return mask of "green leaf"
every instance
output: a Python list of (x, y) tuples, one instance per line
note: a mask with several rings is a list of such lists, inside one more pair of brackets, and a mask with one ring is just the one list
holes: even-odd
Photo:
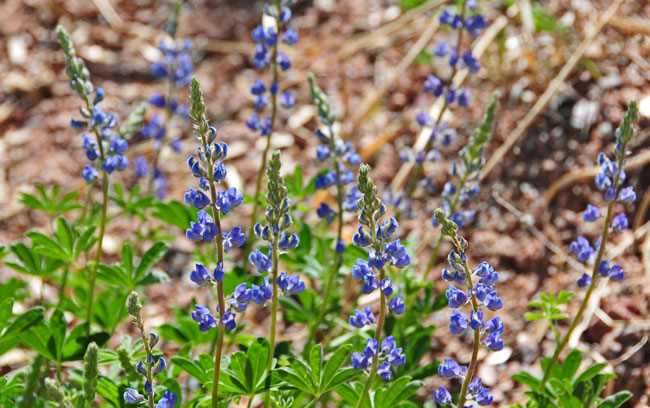
[(529, 312), (524, 314), (524, 316), (527, 321), (532, 321), (544, 319), (546, 317), (543, 313), (533, 312)]
[(157, 242), (144, 253), (135, 271), (135, 275), (133, 277), (134, 282), (138, 280), (153, 268), (153, 266), (161, 260), (169, 249), (169, 245), (164, 242)]
[(29, 330), (30, 327), (40, 321), (43, 317), (44, 310), (41, 306), (30, 309), (21, 315), (17, 317), (0, 338), (0, 341), (4, 341), (14, 337), (24, 331)]
[(313, 382), (317, 390), (321, 383), (321, 374), (323, 354), (323, 350), (321, 344), (317, 344), (311, 347), (309, 356), (312, 378)]
[(167, 283), (171, 282), (171, 279), (167, 273), (161, 270), (153, 270), (136, 283), (137, 286), (146, 286), (161, 283)]
[(62, 246), (66, 251), (67, 254), (72, 255), (74, 246), (75, 236), (74, 232), (71, 226), (67, 220), (63, 217), (59, 217), (57, 220), (57, 227), (56, 234), (58, 239)]
[(301, 378), (305, 383), (309, 389), (309, 393), (313, 395), (316, 391), (316, 386), (313, 382), (313, 379), (310, 368), (302, 360), (296, 359), (291, 362), (291, 367), (297, 376)]
[(392, 408), (398, 405), (402, 401), (412, 395), (423, 385), (421, 381), (410, 381), (411, 377), (401, 377), (394, 381), (382, 396), (379, 392), (375, 396), (375, 407), (380, 408)]
[(1, 334), (11, 316), (13, 308), (14, 300), (13, 298), (8, 298), (3, 300), (0, 304), (0, 334)]
[(63, 311), (57, 308), (53, 313), (50, 319), (49, 324), (50, 332), (52, 336), (53, 344), (54, 349), (52, 350), (52, 354), (56, 356), (56, 361), (61, 363), (62, 359), (62, 354), (65, 338), (67, 327), (67, 322), (64, 315)]
[(293, 369), (286, 367), (282, 367), (276, 371), (280, 378), (289, 385), (294, 387), (310, 395), (314, 395), (313, 387), (309, 386), (307, 382), (297, 375)]
[(356, 370), (351, 367), (349, 367), (344, 369), (337, 372), (334, 376), (328, 383), (326, 386), (322, 386), (319, 392), (322, 394), (331, 390), (359, 375), (360, 375), (360, 371)]
[(254, 391), (261, 387), (266, 376), (267, 365), (270, 355), (270, 345), (267, 339), (263, 338), (257, 338), (251, 345), (247, 353), (249, 361), (251, 362), (252, 370), (254, 378), (253, 381), (253, 391)]
[(53, 352), (54, 347), (53, 340), (50, 330), (44, 320), (43, 318), (30, 326), (29, 330), (22, 331), (18, 336), (21, 342), (30, 348), (36, 351), (45, 357), (56, 362), (56, 356)]
[(577, 371), (579, 367), (582, 360), (582, 353), (577, 350), (572, 350), (569, 354), (565, 360), (562, 365), (562, 378), (567, 379), (572, 379)]
[(347, 344), (338, 348), (337, 349), (327, 362), (324, 367), (320, 384), (320, 389), (322, 393), (324, 390), (333, 388), (336, 386), (331, 385), (335, 376), (347, 359), (352, 348), (352, 345)]
[(633, 395), (630, 391), (621, 391), (603, 400), (598, 406), (598, 408), (616, 408), (620, 406), (625, 402), (630, 399)]
[(573, 384), (575, 385), (581, 382), (585, 381), (589, 381), (597, 374), (604, 369), (607, 365), (607, 363), (595, 363), (584, 371), (574, 380)]
[(538, 390), (542, 381), (528, 372), (521, 372), (519, 373), (515, 374), (511, 377), (516, 381), (527, 386), (532, 390)]
[(183, 357), (172, 357), (171, 362), (185, 371), (191, 376), (198, 380), (199, 382), (204, 383), (211, 381), (211, 379), (199, 364), (194, 361), (188, 359)]

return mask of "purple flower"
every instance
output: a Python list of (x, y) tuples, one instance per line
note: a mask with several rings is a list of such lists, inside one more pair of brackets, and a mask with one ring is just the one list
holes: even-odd
[(452, 313), (450, 320), (450, 330), (451, 334), (456, 335), (460, 334), (467, 328), (468, 324), (468, 317), (463, 313), (453, 308)]
[(204, 306), (199, 305), (195, 305), (195, 311), (191, 312), (191, 318), (199, 324), (199, 329), (204, 332), (209, 330), (212, 328), (217, 326), (217, 322), (215, 318), (210, 313), (208, 308)]
[(389, 300), (388, 305), (389, 309), (395, 313), (398, 314), (403, 314), (405, 311), (405, 305), (402, 299), (401, 295), (393, 297)]
[(588, 204), (586, 209), (583, 214), (583, 220), (587, 222), (591, 222), (601, 217), (601, 214), (599, 210), (594, 206), (590, 204)]
[(434, 390), (434, 398), (437, 404), (438, 404), (442, 406), (451, 404), (452, 400), (452, 396), (451, 395), (444, 386), (440, 386), (435, 392)]
[(629, 226), (628, 220), (626, 214), (622, 213), (614, 217), (614, 218), (612, 222), (612, 228), (618, 232), (620, 232), (627, 229)]

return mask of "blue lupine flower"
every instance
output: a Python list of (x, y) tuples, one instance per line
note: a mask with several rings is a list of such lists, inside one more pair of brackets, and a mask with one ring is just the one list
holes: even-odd
[(377, 372), (381, 377), (383, 379), (386, 381), (390, 380), (391, 376), (392, 376), (391, 365), (389, 362), (383, 362), (377, 367)]
[(367, 324), (371, 324), (376, 322), (376, 319), (372, 311), (370, 306), (366, 306), (363, 311), (356, 309), (354, 315), (350, 316), (349, 321), (350, 325), (357, 328), (361, 328)]
[(196, 264), (196, 270), (193, 270), (190, 274), (190, 280), (199, 285), (204, 286), (208, 285), (211, 281), (211, 277), (212, 278), (206, 267), (200, 264)]
[(207, 212), (202, 210), (198, 212), (198, 222), (190, 222), (190, 228), (186, 230), (186, 236), (190, 239), (196, 241), (202, 240), (206, 242), (210, 242), (219, 232), (217, 227), (212, 218)]
[(280, 96), (280, 101), (281, 105), (285, 108), (290, 108), (294, 105), (295, 101), (295, 100), (291, 93), (287, 91)]
[(380, 284), (382, 292), (387, 296), (391, 296), (393, 292), (392, 283), (391, 279), (389, 278), (384, 278)]
[(489, 388), (482, 388), (480, 392), (479, 393), (475, 395), (475, 399), (478, 404), (482, 406), (490, 405), (493, 401), (493, 397), (489, 394)]
[(457, 308), (465, 304), (467, 300), (467, 296), (464, 292), (459, 290), (452, 285), (449, 285), (448, 289), (446, 292), (446, 297), (448, 300), (449, 307), (453, 308)]
[(450, 49), (449, 45), (445, 42), (444, 41), (440, 41), (436, 46), (435, 50), (434, 52), (436, 56), (441, 57), (445, 56), (448, 52), (449, 54)]
[(282, 272), (278, 278), (278, 285), (282, 291), (286, 294), (292, 293), (295, 294), (299, 294), (305, 290), (305, 283), (299, 279), (301, 275), (297, 274), (289, 276), (286, 272)]
[(448, 358), (445, 358), (444, 362), (438, 366), (438, 372), (442, 377), (449, 378), (460, 378), (463, 374), (467, 367), (462, 367), (456, 362), (452, 359)]
[(444, 87), (441, 81), (435, 76), (431, 74), (427, 76), (427, 79), (424, 84), (424, 88), (425, 92), (430, 93), (437, 97), (442, 95)]
[(259, 130), (261, 125), (259, 117), (255, 112), (250, 119), (246, 121), (246, 124), (249, 129), (255, 131)]
[(199, 324), (199, 329), (204, 332), (209, 330), (217, 325), (217, 321), (214, 316), (211, 315), (209, 310), (207, 307), (200, 305), (195, 305), (195, 311), (191, 311), (191, 318)]
[(284, 33), (283, 37), (283, 41), (288, 44), (291, 45), (295, 45), (298, 41), (298, 35), (296, 31), (292, 28), (290, 28)]
[(390, 310), (397, 314), (403, 314), (405, 311), (405, 305), (402, 299), (401, 294), (390, 299), (388, 303), (388, 306)]
[(93, 167), (89, 165), (85, 165), (85, 166), (82, 172), (82, 176), (84, 180), (88, 183), (90, 183), (97, 179), (99, 175), (98, 172), (95, 167)]
[(168, 390), (165, 390), (164, 394), (162, 399), (160, 399), (156, 406), (156, 408), (174, 408), (174, 407), (177, 403), (177, 398), (176, 394), (172, 393)]
[(444, 386), (440, 386), (435, 392), (434, 390), (434, 398), (437, 404), (438, 404), (442, 406), (451, 404), (452, 400), (452, 396), (451, 395)]
[(210, 204), (210, 199), (202, 191), (191, 188), (187, 191), (184, 196), (184, 200), (187, 205), (193, 206), (199, 210), (204, 208)]
[(244, 245), (246, 239), (241, 227), (235, 227), (228, 233), (223, 235), (223, 242), (224, 250), (228, 253), (232, 248), (233, 246), (240, 247)]
[(630, 204), (636, 201), (636, 194), (632, 186), (629, 187), (623, 188), (620, 192), (618, 198), (619, 201), (628, 204)]
[(614, 217), (614, 218), (612, 222), (612, 228), (618, 232), (620, 232), (627, 229), (629, 226), (628, 220), (626, 214), (622, 213)]
[(258, 43), (266, 41), (265, 40), (265, 35), (263, 27), (259, 25), (255, 27), (251, 33), (251, 36), (254, 42)]
[(468, 324), (468, 317), (464, 313), (460, 312), (453, 308), (452, 313), (450, 319), (450, 330), (451, 334), (457, 335), (463, 332), (467, 328)]
[(261, 80), (256, 78), (253, 85), (251, 87), (251, 93), (256, 96), (262, 95), (266, 90), (266, 88)]
[(270, 272), (272, 268), (272, 260), (268, 257), (260, 252), (257, 248), (254, 252), (249, 255), (249, 262), (256, 266), (258, 272), (262, 273), (266, 272)]
[(124, 401), (127, 403), (131, 403), (135, 404), (136, 403), (142, 402), (146, 399), (145, 398), (144, 396), (137, 392), (137, 390), (131, 388), (127, 388), (123, 395)]
[(621, 265), (617, 264), (614, 264), (609, 270), (609, 278), (616, 281), (622, 280), (625, 276), (625, 274), (623, 270), (622, 269)]
[(146, 159), (143, 155), (138, 155), (134, 161), (134, 167), (135, 171), (134, 172), (136, 177), (141, 177), (145, 176), (148, 172), (148, 163)]
[(359, 370), (363, 370), (367, 369), (370, 365), (370, 360), (363, 354), (358, 352), (354, 352), (352, 355), (351, 360), (351, 364), (354, 369)]
[(317, 214), (319, 218), (324, 218), (329, 225), (333, 220), (337, 214), (334, 210), (333, 210), (325, 203), (321, 203), (320, 207), (317, 210)]
[(590, 286), (592, 282), (592, 277), (585, 273), (584, 272), (582, 276), (579, 280), (578, 278), (577, 284), (579, 288)]
[(483, 311), (479, 310), (480, 311), (472, 311), (471, 314), (471, 319), (469, 324), (472, 329), (475, 330), (479, 330), (485, 327), (485, 324), (483, 318)]
[(601, 213), (600, 212), (597, 208), (590, 204), (588, 204), (587, 209), (584, 211), (583, 216), (583, 220), (589, 222), (595, 221), (597, 219), (601, 217)]
[(577, 255), (579, 260), (583, 262), (587, 262), (595, 253), (595, 249), (590, 246), (589, 242), (586, 238), (582, 236), (578, 236), (576, 240), (571, 243), (570, 247), (571, 251)]

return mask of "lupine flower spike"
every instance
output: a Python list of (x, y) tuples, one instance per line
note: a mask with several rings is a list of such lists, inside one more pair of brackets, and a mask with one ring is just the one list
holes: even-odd
[[(437, 139), (444, 146), (448, 146), (455, 138), (455, 134), (442, 119), (445, 111), (455, 103), (462, 108), (467, 108), (472, 100), (469, 88), (465, 87), (457, 89), (452, 82), (457, 71), (461, 68), (465, 68), (471, 73), (477, 73), (481, 66), (470, 49), (463, 50), (463, 36), (466, 31), (474, 38), (487, 27), (487, 21), (478, 8), (478, 2), (473, 0), (464, 0), (458, 5), (459, 10), (446, 9), (440, 14), (439, 19), (441, 27), (447, 27), (451, 30), (456, 30), (455, 43), (439, 42), (434, 52), (437, 58), (447, 58), (448, 62), (451, 67), (451, 73), (445, 81), (430, 73), (422, 86), (426, 93), (431, 94), (436, 98), (444, 97), (442, 108), (435, 119), (431, 118), (427, 112), (421, 111), (416, 116), (417, 124), (422, 128), (422, 132), (430, 133), (423, 150), (414, 153), (410, 148), (400, 151), (400, 160), (405, 161), (410, 161), (414, 162), (414, 168), (410, 175), (405, 191), (398, 194), (391, 194), (394, 199), (391, 203), (398, 209), (397, 215), (415, 216), (416, 212), (412, 208), (411, 197), (416, 188), (425, 160), (436, 160), (440, 156), (438, 152), (432, 149)], [(429, 185), (430, 181), (426, 179), (422, 181), (425, 188)]]
[[(630, 153), (627, 149), (629, 142), (637, 136), (637, 129), (635, 125), (639, 118), (638, 105), (636, 101), (631, 101), (622, 122), (615, 132), (616, 142), (614, 150), (615, 161), (611, 161), (603, 151), (599, 155), (597, 161), (601, 168), (601, 172), (595, 177), (595, 186), (604, 193), (604, 199), (608, 202), (601, 234), (594, 242), (593, 247), (587, 237), (579, 236), (570, 244), (570, 249), (581, 262), (592, 264), (592, 275), (584, 274), (577, 280), (577, 286), (581, 288), (587, 287), (584, 299), (578, 311), (562, 341), (558, 343), (549, 363), (546, 367), (540, 387), (541, 390), (546, 383), (553, 368), (572, 333), (580, 321), (585, 308), (599, 279), (608, 278), (614, 281), (623, 280), (625, 274), (620, 264), (614, 264), (612, 260), (605, 259), (605, 247), (610, 233), (620, 232), (628, 228), (628, 221), (625, 213), (620, 213), (614, 217), (615, 204), (618, 202), (622, 204), (632, 204), (636, 199), (636, 194), (632, 186), (624, 187), (626, 176), (624, 169), (626, 158)], [(602, 217), (600, 209), (589, 203), (583, 214), (583, 221), (588, 222), (598, 222)]]
[[(71, 119), (71, 126), (76, 129), (89, 131), (91, 135), (82, 134), (82, 145), (89, 160), (95, 164), (91, 165), (87, 164), (82, 171), (82, 176), (89, 185), (89, 195), (99, 177), (99, 171), (101, 171), (102, 199), (100, 226), (94, 265), (91, 269), (90, 275), (86, 321), (90, 330), (98, 265), (101, 258), (106, 221), (108, 198), (109, 176), (115, 170), (121, 171), (128, 167), (129, 161), (125, 155), (128, 145), (123, 132), (114, 132), (118, 119), (111, 113), (104, 112), (99, 105), (105, 96), (103, 89), (94, 87), (90, 79), (90, 74), (83, 60), (77, 56), (69, 35), (62, 26), (58, 26), (56, 30), (58, 40), (62, 47), (66, 61), (66, 72), (70, 80), (68, 86), (81, 98), (85, 105), (78, 108), (83, 120)], [(124, 127), (125, 131), (138, 126), (131, 117), (129, 127)]]
[[(481, 377), (476, 377), (478, 351), (482, 343), (494, 352), (503, 349), (504, 344), (500, 337), (505, 327), (498, 316), (487, 321), (487, 314), (502, 309), (503, 303), (494, 286), (499, 281), (499, 274), (485, 261), (470, 271), (465, 251), (469, 243), (458, 234), (458, 225), (452, 220), (448, 218), (445, 209), (436, 209), (435, 214), (437, 222), (440, 226), (443, 234), (451, 239), (455, 247), (447, 257), (451, 269), (443, 269), (441, 278), (450, 283), (446, 295), (449, 306), (452, 310), (449, 329), (452, 335), (459, 335), (468, 330), (473, 330), (473, 352), (469, 366), (462, 366), (452, 359), (448, 358), (439, 366), (438, 372), (442, 377), (458, 380), (462, 385), (456, 408), (464, 407), (467, 400), (472, 399), (481, 406), (492, 404), (493, 397), (489, 395), (489, 388), (483, 387)], [(451, 405), (451, 395), (443, 385), (434, 392), (434, 400), (441, 405)], [(460, 310), (465, 308), (469, 309), (467, 314)]]
[[(292, 66), (289, 56), (280, 49), (281, 42), (287, 45), (295, 45), (298, 41), (298, 33), (288, 25), (292, 15), (289, 6), (293, 0), (275, 0), (264, 5), (264, 15), (271, 18), (263, 20), (269, 25), (259, 25), (252, 31), (251, 36), (256, 45), (254, 56), (254, 64), (257, 69), (263, 70), (269, 67), (271, 71), (271, 79), (268, 83), (256, 78), (250, 90), (254, 98), (254, 105), (258, 113), (254, 113), (246, 123), (248, 128), (266, 138), (266, 144), (261, 160), (256, 180), (253, 209), (248, 237), (253, 237), (253, 229), (256, 222), (263, 176), (267, 165), (267, 158), (270, 148), (272, 135), (275, 131), (279, 105), (286, 109), (291, 108), (295, 102), (294, 98), (290, 92), (286, 91), (279, 95), (279, 71), (286, 71)], [(253, 242), (250, 238), (244, 254), (246, 258), (252, 249)], [(264, 117), (260, 116), (264, 110), (268, 112)]]
[[(167, 366), (167, 362), (164, 357), (158, 357), (154, 356), (153, 351), (159, 340), (159, 336), (154, 333), (146, 333), (142, 316), (142, 304), (136, 292), (131, 292), (127, 299), (127, 303), (129, 314), (134, 318), (134, 323), (138, 329), (145, 349), (145, 359), (138, 362), (136, 366), (137, 372), (145, 377), (144, 394), (133, 388), (127, 388), (123, 395), (125, 403), (146, 403), (151, 408), (153, 408), (155, 403), (154, 398), (153, 380), (157, 375), (165, 370)], [(173, 408), (177, 402), (177, 396), (166, 389), (163, 396), (155, 406), (158, 408)]]
[(149, 96), (148, 102), (152, 107), (164, 109), (166, 115), (155, 113), (144, 126), (140, 134), (143, 139), (153, 139), (154, 156), (151, 165), (143, 155), (137, 156), (134, 162), (135, 173), (138, 178), (148, 175), (148, 193), (154, 193), (158, 198), (163, 199), (169, 183), (165, 174), (159, 166), (159, 161), (162, 148), (168, 142), (173, 151), (178, 152), (182, 149), (180, 137), (169, 142), (170, 124), (174, 117), (189, 118), (189, 107), (179, 102), (176, 94), (179, 89), (187, 89), (194, 69), (191, 53), (193, 46), (192, 40), (181, 40), (176, 37), (179, 17), (184, 1), (179, 1), (173, 7), (169, 17), (163, 28), (167, 36), (159, 42), (158, 47), (162, 54), (162, 58), (151, 65), (150, 72), (157, 78), (165, 79), (167, 83), (167, 90), (165, 95), (155, 92)]
[[(216, 408), (218, 403), (218, 388), (224, 333), (224, 329), (231, 331), (236, 327), (235, 314), (244, 310), (251, 299), (251, 294), (245, 283), (240, 284), (231, 295), (227, 304), (224, 294), (223, 282), (225, 278), (224, 265), (224, 252), (228, 252), (233, 246), (242, 246), (246, 242), (241, 227), (236, 227), (227, 232), (222, 229), (221, 215), (225, 215), (243, 202), (243, 195), (234, 188), (218, 191), (217, 187), (226, 177), (226, 168), (223, 162), (227, 156), (228, 148), (225, 142), (218, 142), (216, 129), (209, 125), (205, 115), (206, 107), (198, 79), (192, 76), (191, 83), (191, 94), (192, 106), (189, 113), (195, 122), (194, 127), (200, 142), (196, 157), (192, 156), (187, 160), (191, 174), (198, 179), (198, 189), (189, 188), (184, 197), (185, 203), (198, 209), (198, 221), (190, 223), (190, 227), (186, 232), (186, 237), (198, 243), (214, 241), (217, 249), (217, 264), (211, 274), (204, 265), (196, 264), (196, 270), (191, 272), (190, 279), (195, 283), (202, 286), (216, 286), (218, 299), (217, 316), (213, 316), (209, 308), (202, 305), (196, 305), (190, 317), (198, 323), (200, 331), (207, 331), (220, 325), (222, 329), (218, 331), (212, 398), (213, 407)], [(210, 207), (211, 215), (203, 209)], [(209, 196), (202, 192), (207, 191)]]
[[(336, 218), (337, 222), (337, 234), (335, 242), (335, 251), (336, 257), (329, 275), (322, 297), (322, 302), (318, 316), (310, 329), (309, 335), (305, 344), (310, 344), (323, 319), (328, 306), (329, 296), (337, 278), (342, 261), (342, 254), (345, 249), (345, 245), (342, 237), (343, 219), (343, 211), (357, 211), (357, 200), (361, 197), (356, 186), (352, 186), (348, 191), (344, 193), (344, 185), (354, 182), (355, 176), (353, 170), (346, 168), (344, 163), (350, 166), (359, 166), (360, 158), (349, 141), (345, 142), (337, 138), (334, 131), (335, 116), (325, 94), (316, 84), (313, 74), (309, 72), (308, 77), (311, 94), (311, 98), (318, 110), (320, 121), (323, 126), (323, 130), (319, 129), (316, 133), (321, 144), (317, 147), (317, 160), (322, 162), (329, 161), (333, 169), (328, 170), (326, 174), (317, 176), (315, 183), (316, 188), (323, 189), (336, 185), (337, 206), (335, 210), (323, 201), (317, 211), (317, 215), (329, 224)], [(305, 351), (309, 351), (309, 347), (305, 347)]]
[(361, 211), (358, 219), (361, 224), (352, 241), (360, 247), (369, 247), (368, 259), (357, 259), (352, 271), (353, 277), (362, 282), (362, 290), (364, 294), (369, 294), (380, 288), (380, 302), (377, 319), (369, 306), (362, 311), (358, 309), (349, 319), (350, 325), (360, 328), (368, 324), (376, 324), (375, 337), (368, 340), (363, 352), (354, 352), (351, 359), (352, 366), (358, 370), (369, 370), (369, 375), (357, 407), (363, 407), (373, 381), (377, 373), (386, 381), (392, 377), (392, 367), (404, 365), (405, 356), (397, 345), (393, 336), (381, 339), (386, 314), (389, 310), (396, 314), (403, 314), (405, 305), (400, 295), (396, 295), (390, 278), (386, 278), (386, 269), (391, 265), (402, 269), (410, 264), (410, 257), (399, 239), (389, 241), (396, 233), (399, 223), (393, 218), (382, 220), (386, 210), (385, 206), (377, 196), (378, 191), (372, 179), (368, 175), (371, 168), (364, 163), (360, 168), (358, 178), (358, 187), (361, 197), (356, 204)]
[[(263, 304), (270, 300), (271, 306), (270, 349), (274, 351), (275, 343), (278, 304), (280, 289), (285, 295), (298, 294), (305, 290), (305, 285), (298, 274), (289, 275), (285, 272), (279, 273), (279, 254), (296, 248), (299, 243), (298, 236), (294, 233), (284, 232), (291, 227), (293, 221), (289, 213), (290, 204), (284, 179), (280, 175), (281, 166), (280, 157), (280, 152), (276, 151), (272, 154), (267, 171), (268, 181), (266, 220), (265, 225), (258, 223), (254, 227), (255, 234), (261, 239), (269, 243), (269, 251), (267, 255), (263, 254), (259, 249), (249, 255), (249, 262), (254, 265), (260, 274), (270, 274), (271, 281), (269, 284), (269, 277), (265, 277), (262, 288), (255, 286), (250, 290), (255, 302), (259, 304)], [(270, 375), (273, 364), (273, 353), (270, 353), (267, 368), (268, 375)], [(270, 399), (270, 393), (266, 393), (265, 406), (268, 406)]]

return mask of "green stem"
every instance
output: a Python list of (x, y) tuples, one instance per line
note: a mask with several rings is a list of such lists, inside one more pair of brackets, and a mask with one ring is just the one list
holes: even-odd
[[(420, 174), (423, 168), (423, 162), (421, 162), (416, 164), (407, 184), (407, 187), (405, 191), (404, 201), (408, 201), (411, 197), (414, 191)], [(442, 107), (433, 126), (434, 129), (441, 123), (442, 117), (449, 105), (445, 97)], [(460, 50), (460, 46), (462, 41), (464, 29), (462, 27), (458, 32), (456, 47), (457, 50)], [(431, 148), (433, 142), (433, 138), (429, 138), (426, 143), (424, 148), (424, 152), (428, 152)], [(458, 69), (458, 63), (452, 69), (452, 71), (449, 77), (449, 84), (452, 81)], [(464, 21), (466, 13), (466, 8), (465, 6), (466, 0), (463, 0), (461, 7), (462, 7), (462, 12), (461, 16)], [(399, 221), (402, 211), (398, 209), (396, 213), (396, 217)]]
[[(153, 390), (153, 384), (152, 365), (150, 361), (150, 356), (152, 351), (149, 344), (149, 340), (145, 334), (144, 325), (142, 320), (136, 322), (140, 331), (142, 340), (144, 345), (146, 354), (145, 358), (147, 370), (146, 373), (146, 378)], [(152, 394), (148, 395), (148, 398), (147, 402), (150, 408), (154, 408), (154, 394), (152, 391)]]
[(252, 403), (254, 398), (254, 394), (252, 395), (250, 395), (249, 398), (247, 405), (247, 408), (251, 408), (252, 407)]
[(617, 200), (621, 189), (619, 187), (620, 175), (624, 165), (624, 161), (627, 144), (625, 141), (620, 148), (621, 153), (618, 162), (618, 170), (612, 184), (616, 189), (616, 194), (613, 200), (609, 202), (604, 226), (601, 235), (601, 243), (595, 259), (592, 271), (592, 281), (579, 308), (579, 309), (561, 343), (558, 344), (545, 371), (541, 382), (538, 391), (542, 392), (557, 361), (561, 353), (566, 346), (573, 332), (579, 323), (591, 297), (600, 276), (598, 269), (603, 257), (613, 213), (614, 204)]
[[(475, 374), (478, 361), (478, 352), (480, 344), (480, 330), (474, 330), (473, 347), (470, 363), (467, 374), (462, 384), (457, 407), (463, 407), (465, 402), (469, 384), (470, 384)], [(478, 312), (479, 310), (478, 302), (473, 291), (473, 284), (470, 270), (465, 259), (462, 263), (465, 270), (467, 282), (471, 296), (471, 304), (474, 312)], [(461, 252), (462, 250), (458, 239), (454, 237), (452, 239), (458, 251)]]
[(329, 303), (329, 297), (335, 282), (338, 276), (338, 273), (342, 263), (342, 254), (337, 251), (338, 243), (342, 238), (343, 218), (343, 186), (341, 178), (341, 172), (339, 158), (335, 150), (335, 143), (334, 132), (331, 125), (328, 126), (330, 134), (330, 148), (333, 153), (333, 163), (336, 170), (337, 180), (337, 203), (338, 207), (337, 220), (337, 237), (335, 243), (335, 260), (332, 271), (330, 273), (322, 298), (322, 303), (317, 318), (311, 327), (305, 344), (304, 351), (305, 357), (308, 352), (309, 346), (314, 339), (317, 331), (325, 316)]
[[(372, 364), (370, 370), (369, 376), (360, 397), (357, 408), (362, 408), (368, 396), (372, 383), (375, 379), (379, 360), (379, 352), (373, 356)], [(380, 288), (380, 308), (375, 335), (375, 339), (380, 346), (381, 343), (381, 336), (386, 315), (386, 296)], [(375, 251), (380, 252), (381, 248), (381, 244), (377, 239), (376, 226), (374, 221), (371, 216), (369, 228), (372, 233)], [(383, 281), (385, 277), (385, 268), (382, 267), (379, 272), (379, 282)]]
[[(428, 263), (422, 279), (423, 282), (427, 281), (429, 274), (436, 262), (444, 236), (440, 230), (439, 232), (439, 236)], [(449, 217), (453, 214), (458, 204), (460, 198), (461, 192), (466, 184), (469, 172), (466, 172), (461, 179), (449, 209)], [(410, 312), (414, 305), (420, 290), (418, 289), (407, 298), (404, 316), (408, 316), (409, 311)], [(400, 319), (399, 328), (406, 319)]]
[(602, 259), (604, 253), (604, 249), (612, 216), (614, 201), (609, 204), (604, 229), (603, 230), (601, 244), (594, 265), (592, 273), (592, 282), (588, 289), (576, 315), (571, 323), (567, 332), (560, 343), (557, 345), (553, 355), (546, 369), (538, 391), (542, 392), (551, 372), (561, 353), (566, 346), (573, 332), (579, 323), (595, 288), (596, 284), (599, 280), (600, 276), (598, 272), (598, 266)]
[[(278, 275), (278, 264), (279, 260), (278, 253), (278, 239), (276, 236), (271, 243), (271, 248), (273, 260), (272, 274), (273, 282), (273, 288), (271, 308), (271, 317), (270, 340), (270, 350), (269, 359), (267, 365), (267, 375), (270, 379), (272, 369), (275, 345), (276, 331), (279, 290), (277, 283)], [(270, 391), (267, 391), (265, 397), (264, 408), (270, 406)]]
[[(221, 364), (221, 358), (223, 350), (224, 334), (225, 328), (223, 324), (223, 318), (226, 310), (223, 286), (223, 282), (217, 282), (218, 309), (219, 315), (219, 324), (216, 345), (216, 352), (214, 355), (214, 362), (215, 366), (213, 374), (212, 401), (213, 408), (218, 408), (218, 393)], [(217, 227), (216, 242), (217, 256), (217, 260), (222, 266), (224, 259), (223, 238), (222, 236), (223, 232), (221, 224), (219, 209), (216, 207), (217, 197), (217, 192), (214, 180), (214, 164), (210, 155), (206, 153), (206, 157), (211, 198), (211, 206), (213, 219)], [(208, 144), (206, 136), (201, 134), (203, 146), (207, 146)]]
[[(258, 201), (262, 186), (262, 180), (266, 169), (268, 152), (271, 146), (271, 139), (274, 132), (277, 113), (277, 92), (271, 94), (271, 129), (266, 139), (266, 145), (262, 157), (262, 161), (258, 170), (256, 181), (255, 193), (253, 197), (253, 210), (251, 214), (250, 224), (242, 262), (245, 270), (248, 262), (248, 257), (252, 250), (255, 240), (254, 227), (257, 221), (258, 207), (262, 204)], [(271, 64), (273, 75), (273, 83), (277, 83), (279, 74), (277, 61), (278, 49), (278, 44), (281, 37), (279, 20), (276, 19), (278, 31), (277, 38), (279, 40), (274, 43), (271, 59)], [(278, 5), (278, 16), (281, 12), (279, 4)]]
[[(101, 259), (106, 223), (107, 214), (108, 194), (109, 180), (108, 173), (102, 170), (102, 202), (101, 211), (100, 228), (96, 252), (93, 266), (91, 272), (88, 296), (87, 313), (86, 320), (88, 324), (87, 334), (90, 334), (90, 332), (92, 321), (92, 312), (94, 300), (94, 293), (98, 268)], [(101, 164), (106, 159), (102, 139), (97, 126), (93, 127), (100, 155), (99, 159)], [(90, 112), (92, 110), (89, 104), (88, 108)]]

